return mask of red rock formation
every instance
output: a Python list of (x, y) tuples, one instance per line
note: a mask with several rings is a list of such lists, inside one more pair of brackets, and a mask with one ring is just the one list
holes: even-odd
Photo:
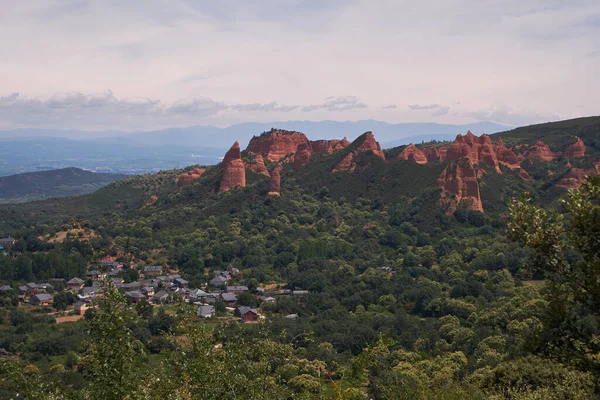
[(267, 176), (269, 176), (269, 173), (264, 163), (264, 160), (261, 154), (256, 154), (250, 153), (250, 155), (254, 157), (253, 162), (251, 163), (246, 163), (246, 168), (250, 169), (253, 172)]
[(520, 164), (519, 160), (516, 154), (510, 149), (504, 146), (502, 139), (503, 138), (499, 138), (497, 142), (494, 146), (495, 154), (496, 152), (496, 157), (499, 163), (508, 167), (512, 169), (519, 168)]
[(563, 152), (564, 157), (571, 158), (583, 157), (585, 155), (586, 147), (583, 141), (582, 142), (580, 138), (577, 138), (577, 142), (573, 144), (568, 146)]
[(440, 161), (441, 157), (440, 152), (436, 147), (427, 147), (422, 150), (428, 162)]
[[(318, 140), (316, 141), (311, 141), (310, 143), (312, 147), (312, 151), (315, 153), (331, 153), (333, 152), (332, 143), (334, 141), (322, 140)], [(339, 144), (339, 141), (335, 141), (338, 142)]]
[(561, 187), (567, 189), (575, 189), (579, 187), (586, 177), (592, 171), (586, 171), (582, 169), (578, 168), (571, 168), (557, 184), (556, 186)]
[(253, 137), (248, 144), (247, 151), (259, 154), (265, 155), (269, 161), (274, 161), (276, 162), (287, 155), (296, 152), (298, 145), (305, 144), (310, 149), (310, 142), (304, 134), (299, 132), (292, 132), (280, 130), (274, 130), (257, 137)]
[(463, 158), (467, 158), (473, 163), (485, 162), (488, 165), (494, 168), (497, 173), (501, 173), (498, 160), (489, 136), (484, 134), (478, 137), (468, 131), (465, 137), (459, 134), (452, 145), (448, 146), (444, 158), (451, 162), (455, 162)]
[(519, 169), (518, 172), (520, 177), (524, 180), (528, 182), (532, 182), (533, 180), (526, 170), (522, 169)]
[(271, 177), (269, 182), (268, 193), (269, 196), (280, 196), (280, 176), (281, 166), (277, 165), (273, 170), (271, 174)]
[(414, 144), (411, 144), (404, 148), (404, 150), (395, 158), (399, 160), (404, 160), (413, 161), (419, 164), (427, 164), (428, 160), (424, 152), (417, 148)]
[(309, 149), (310, 144), (306, 144), (302, 143), (298, 147), (294, 157), (293, 169), (295, 170), (305, 165), (309, 162), (311, 155), (310, 147)]
[(225, 192), (239, 186), (244, 187), (246, 182), (245, 175), (245, 167), (241, 157), (239, 143), (236, 141), (231, 148), (226, 154), (221, 164), (223, 171), (223, 175), (220, 184), (219, 193)]
[(181, 188), (187, 185), (201, 177), (206, 171), (206, 169), (199, 168), (195, 168), (178, 176), (176, 180), (176, 183), (179, 188)]
[(543, 161), (552, 161), (557, 157), (543, 141), (539, 141), (534, 144), (536, 145), (531, 146), (525, 150), (523, 154), (526, 158), (530, 158), (537, 159)]
[(477, 178), (477, 172), (472, 162), (468, 159), (457, 162), (453, 162), (447, 166), (438, 180), (438, 184), (443, 187), (441, 198), (441, 203), (446, 209), (446, 214), (452, 214), (463, 201), (467, 202), (466, 210), (474, 210), (483, 212), (483, 210)]
[(375, 139), (372, 132), (369, 131), (364, 134), (365, 138), (362, 144), (357, 148), (355, 152), (363, 152), (371, 150), (373, 153), (383, 159), (386, 159), (380, 145)]
[(350, 152), (336, 165), (332, 171), (333, 173), (341, 171), (349, 171), (353, 172), (356, 168), (356, 164), (354, 160), (354, 153)]

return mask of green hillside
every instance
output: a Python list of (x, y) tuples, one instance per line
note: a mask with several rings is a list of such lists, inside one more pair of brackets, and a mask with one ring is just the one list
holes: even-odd
[(54, 197), (65, 197), (90, 193), (110, 183), (124, 178), (125, 175), (96, 173), (76, 168), (67, 168), (63, 169), (26, 173), (2, 177), (0, 177), (0, 203), (20, 203)]

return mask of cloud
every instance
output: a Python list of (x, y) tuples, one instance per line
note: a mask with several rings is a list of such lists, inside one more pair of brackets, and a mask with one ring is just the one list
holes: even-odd
[(226, 112), (241, 113), (290, 113), (298, 110), (307, 113), (320, 110), (338, 112), (367, 107), (360, 99), (354, 96), (329, 97), (322, 104), (306, 105), (288, 105), (275, 102), (266, 103), (228, 104), (205, 97), (196, 97), (179, 100), (169, 105), (157, 100), (142, 98), (117, 98), (111, 90), (98, 93), (86, 94), (78, 92), (57, 93), (46, 99), (24, 97), (17, 92), (0, 98), (0, 118), (14, 127), (19, 126), (59, 125), (81, 128), (89, 128), (89, 124), (100, 124), (99, 128), (112, 128), (111, 123), (135, 123), (141, 120), (149, 120), (168, 126), (180, 123), (198, 123)]
[(397, 107), (397, 105), (393, 104), (388, 105), (382, 106), (382, 109), (396, 109)]
[(409, 105), (408, 108), (413, 111), (418, 111), (429, 110), (431, 111), (430, 115), (433, 116), (442, 116), (448, 114), (450, 108), (449, 107), (436, 104), (425, 105), (413, 104), (414, 105)]
[(479, 121), (487, 121), (512, 125), (517, 126), (521, 126), (535, 123), (539, 123), (559, 120), (561, 117), (555, 114), (541, 114), (528, 108), (515, 108), (504, 105), (495, 105), (490, 108), (467, 112), (464, 112), (465, 116), (473, 118)]

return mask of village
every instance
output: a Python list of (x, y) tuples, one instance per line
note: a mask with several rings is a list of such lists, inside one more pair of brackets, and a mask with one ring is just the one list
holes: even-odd
[[(7, 297), (16, 294), (20, 305), (57, 309), (57, 322), (73, 321), (83, 318), (87, 311), (95, 307), (95, 300), (103, 296), (105, 284), (112, 284), (123, 293), (129, 303), (135, 305), (145, 302), (156, 308), (164, 307), (169, 308), (177, 304), (187, 304), (194, 307), (197, 317), (201, 319), (215, 319), (245, 323), (255, 323), (264, 318), (260, 306), (276, 303), (276, 296), (299, 296), (308, 294), (308, 290), (296, 290), (282, 289), (280, 285), (272, 285), (268, 288), (258, 287), (250, 289), (240, 277), (240, 270), (231, 266), (225, 270), (217, 270), (208, 275), (206, 283), (199, 288), (190, 287), (190, 283), (179, 274), (160, 265), (154, 265), (139, 267), (139, 279), (126, 283), (122, 276), (125, 269), (123, 262), (106, 260), (91, 265), (85, 277), (76, 277), (69, 280), (59, 279), (51, 279), (47, 282), (36, 283), (32, 282), (15, 287), (8, 285), (0, 285), (0, 297)], [(71, 301), (59, 308), (55, 302), (55, 297), (61, 293), (71, 294)], [(296, 313), (284, 316), (289, 319), (297, 319)]]

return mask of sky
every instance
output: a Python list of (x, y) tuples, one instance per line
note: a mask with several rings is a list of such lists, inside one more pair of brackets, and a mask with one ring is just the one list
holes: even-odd
[(199, 125), (229, 126), (236, 123), (299, 120), (354, 120), (375, 119), (392, 123), (413, 122), (465, 123), (487, 121), (515, 126), (600, 113), (600, 1), (596, 0), (311, 0), (229, 0), (207, 1), (179, 0), (42, 0), (28, 1), (0, 0), (0, 129), (35, 128), (142, 130)]

